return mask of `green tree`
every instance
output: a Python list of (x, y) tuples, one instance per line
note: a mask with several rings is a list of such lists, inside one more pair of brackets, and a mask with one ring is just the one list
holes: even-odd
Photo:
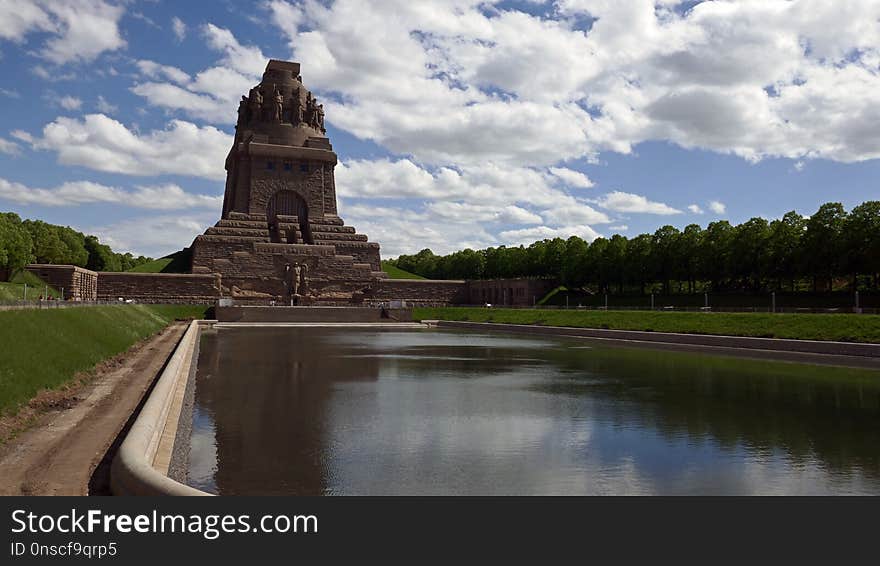
[[(109, 246), (100, 243), (97, 237), (89, 235), (84, 238), (84, 247), (87, 252), (87, 257), (86, 268), (96, 271), (124, 271), (134, 266), (123, 265), (120, 260), (122, 256), (113, 252)], [(126, 255), (131, 258), (131, 253)]]
[(870, 275), (873, 280), (873, 286), (876, 288), (880, 287), (880, 247), (880, 201), (868, 201), (852, 209), (846, 221), (844, 230), (846, 238), (847, 255), (846, 259), (848, 268), (853, 275), (854, 287), (857, 286), (858, 275)]
[(671, 279), (676, 273), (676, 268), (679, 242), (681, 233), (678, 229), (670, 225), (666, 225), (658, 229), (654, 234), (652, 240), (652, 265), (658, 280), (662, 282), (665, 295), (671, 293)]
[(581, 238), (577, 236), (571, 236), (565, 243), (565, 249), (562, 256), (561, 275), (561, 283), (570, 289), (581, 289), (586, 283), (586, 258), (588, 251), (588, 244)]
[(776, 278), (777, 282), (776, 286), (781, 289), (783, 280), (789, 281), (790, 290), (795, 291), (795, 281), (801, 274), (803, 270), (803, 258), (801, 252), (801, 246), (807, 221), (801, 215), (794, 211), (790, 211), (781, 218), (770, 223), (767, 243), (769, 258), (768, 276)]
[(0, 213), (0, 269), (5, 270), (11, 275), (33, 261), (32, 249), (33, 245), (31, 235), (23, 226), (20, 218), (15, 213)]
[(677, 254), (677, 266), (679, 270), (679, 278), (687, 281), (689, 293), (694, 293), (700, 268), (700, 251), (702, 244), (703, 232), (700, 226), (696, 224), (690, 224), (684, 229), (679, 238)]
[(841, 259), (843, 230), (847, 217), (844, 207), (841, 203), (826, 203), (821, 206), (818, 211), (807, 220), (806, 229), (803, 240), (803, 250), (807, 259), (807, 268), (813, 279), (813, 286), (814, 292), (818, 290), (820, 280), (827, 282), (828, 291), (832, 289), (834, 276), (841, 272), (843, 264)]
[(653, 237), (649, 234), (642, 234), (629, 240), (627, 247), (627, 252), (625, 262), (627, 277), (628, 280), (639, 285), (641, 294), (645, 294), (645, 287), (647, 283), (651, 282), (651, 273), (652, 243)]
[(699, 257), (703, 278), (709, 280), (714, 291), (723, 287), (724, 282), (729, 276), (730, 257), (734, 233), (734, 229), (727, 220), (723, 220), (710, 223), (704, 232)]
[(755, 217), (735, 228), (731, 251), (731, 273), (733, 277), (739, 279), (742, 288), (756, 290), (761, 288), (761, 281), (769, 266), (767, 260), (769, 256), (767, 252), (767, 244), (769, 229), (767, 221), (762, 218)]

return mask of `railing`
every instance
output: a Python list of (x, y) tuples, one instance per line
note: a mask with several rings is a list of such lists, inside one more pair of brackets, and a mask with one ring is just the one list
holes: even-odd
[(693, 312), (762, 313), (791, 314), (880, 314), (880, 308), (832, 307), (780, 307), (756, 306), (752, 307), (734, 306), (701, 307), (689, 306), (623, 306), (615, 305), (606, 307), (602, 306), (562, 305), (534, 305), (471, 304), (467, 305), (453, 305), (460, 307), (508, 309), (543, 310), (601, 311), (632, 311), (687, 312)]
[(0, 310), (39, 309), (51, 309), (98, 306), (130, 304), (134, 301), (102, 300), (85, 301), (63, 300), (44, 300), (29, 301), (20, 300), (12, 301), (6, 300), (0, 302)]

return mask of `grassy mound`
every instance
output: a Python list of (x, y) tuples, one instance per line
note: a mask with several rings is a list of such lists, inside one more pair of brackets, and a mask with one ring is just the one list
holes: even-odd
[(382, 269), (391, 279), (426, 279), (423, 277), (401, 269), (386, 261), (381, 261)]
[(705, 313), (648, 311), (597, 311), (446, 307), (442, 308), (415, 308), (413, 315), (416, 320), (432, 319), (572, 327), (737, 336), (874, 343), (880, 343), (880, 315), (830, 314)]
[(205, 307), (166, 305), (120, 305), (40, 310), (0, 311), (0, 414), (12, 412), (41, 390), (55, 388), (74, 377), (77, 373), (91, 370), (98, 363), (124, 351), (137, 342), (159, 331), (176, 318), (204, 317)]
[[(24, 299), (24, 286), (27, 285), (27, 300), (34, 301), (38, 299), (40, 295), (45, 295), (47, 291), (46, 283), (41, 279), (29, 271), (21, 270), (12, 277), (9, 282), (0, 282), (0, 301), (19, 301)], [(57, 298), (61, 297), (60, 291), (48, 285), (48, 295)]]
[(129, 270), (129, 272), (152, 273), (187, 273), (190, 271), (191, 259), (191, 248), (186, 248), (150, 262), (139, 265)]

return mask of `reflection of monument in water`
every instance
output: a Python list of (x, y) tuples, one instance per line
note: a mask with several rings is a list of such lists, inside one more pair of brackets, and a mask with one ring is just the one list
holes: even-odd
[(371, 382), (379, 378), (380, 359), (359, 356), (355, 361), (343, 355), (345, 346), (336, 346), (336, 355), (329, 355), (326, 335), (316, 328), (291, 329), (287, 332), (270, 329), (249, 328), (244, 331), (219, 331), (201, 341), (197, 382), (199, 410), (211, 416), (214, 426), (217, 466), (214, 475), (214, 482), (220, 494), (277, 495), (322, 495), (327, 487), (326, 482), (328, 450), (326, 428), (332, 417), (327, 413), (334, 390), (340, 382)]
[(224, 296), (243, 300), (287, 300), (297, 296), (301, 303), (338, 304), (355, 303), (370, 295), (376, 281), (386, 277), (380, 267), (379, 246), (344, 223), (337, 213), (334, 173), (337, 158), (325, 133), (323, 108), (301, 82), (299, 63), (270, 60), (261, 81), (240, 103), (234, 143), (226, 160), (227, 179), (221, 219), (193, 242), (192, 273), (220, 273)]

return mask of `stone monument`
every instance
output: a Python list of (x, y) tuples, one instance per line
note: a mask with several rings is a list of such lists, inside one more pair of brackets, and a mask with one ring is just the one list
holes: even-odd
[(334, 171), (337, 159), (324, 129), (324, 109), (302, 83), (299, 63), (270, 60), (260, 82), (240, 102), (234, 142), (226, 160), (227, 179), (221, 220), (192, 242), (192, 273), (220, 273), (223, 296), (246, 302), (294, 304), (355, 304), (370, 296), (378, 281), (387, 277), (381, 270), (378, 244), (346, 225), (337, 213)]

